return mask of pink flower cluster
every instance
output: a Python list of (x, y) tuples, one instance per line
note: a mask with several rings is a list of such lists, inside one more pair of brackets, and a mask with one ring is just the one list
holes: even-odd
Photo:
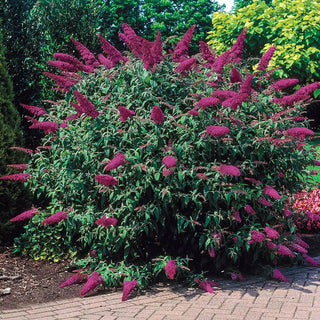
[(25, 211), (11, 219), (10, 220), (11, 222), (15, 222), (22, 221), (32, 218), (34, 215), (38, 213), (38, 210), (36, 208), (32, 208), (32, 209)]
[(99, 272), (96, 271), (91, 274), (91, 275), (87, 280), (87, 281), (83, 287), (80, 292), (80, 296), (84, 296), (85, 295), (96, 288), (99, 284), (103, 283), (104, 279), (100, 276)]
[(177, 62), (181, 62), (187, 58), (185, 57), (187, 57), (190, 44), (196, 25), (192, 25), (187, 31), (182, 38), (178, 43), (176, 46), (172, 55), (172, 61)]
[(220, 164), (219, 170), (221, 175), (228, 175), (235, 176), (239, 177), (241, 174), (240, 170), (236, 167), (232, 165), (226, 165), (222, 164), (221, 166)]
[(173, 280), (177, 270), (177, 265), (175, 261), (173, 260), (169, 260), (167, 264), (166, 264), (164, 268), (166, 273), (171, 280)]
[(116, 218), (112, 218), (104, 216), (104, 217), (101, 218), (96, 220), (95, 223), (95, 224), (105, 226), (103, 227), (116, 226), (118, 221)]
[(97, 182), (105, 186), (113, 186), (117, 185), (119, 181), (113, 177), (109, 175), (96, 175), (94, 178)]
[(116, 169), (125, 163), (125, 154), (121, 153), (117, 153), (115, 157), (110, 161), (104, 169), (104, 171), (110, 171)]
[(42, 225), (49, 225), (61, 222), (62, 221), (67, 219), (68, 218), (68, 214), (67, 213), (63, 211), (59, 211), (50, 216), (41, 222)]

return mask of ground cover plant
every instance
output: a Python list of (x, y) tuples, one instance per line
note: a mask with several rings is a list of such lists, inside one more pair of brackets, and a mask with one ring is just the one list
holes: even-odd
[(32, 106), (23, 106), (38, 118), (30, 117), (32, 130), (42, 130), (45, 134), (42, 145), (35, 150), (22, 150), (30, 153), (31, 158), (26, 170), (21, 173), (0, 178), (25, 181), (37, 197), (46, 197), (48, 207), (33, 208), (13, 218), (12, 223), (30, 219), (16, 245), (16, 251), (37, 258), (58, 259), (69, 254), (74, 257), (75, 275), (60, 285), (64, 287), (73, 283), (86, 282), (80, 294), (85, 295), (100, 284), (109, 287), (123, 286), (123, 300), (126, 300), (135, 287), (143, 288), (159, 280), (186, 281), (212, 293), (215, 283), (206, 279), (207, 272), (223, 272), (236, 280), (244, 280), (240, 272), (242, 268), (253, 271), (264, 270), (270, 276), (283, 281), (287, 281), (275, 267), (283, 258), (293, 260), (298, 257), (306, 262), (317, 265), (307, 254), (307, 244), (296, 235), (296, 213), (291, 207), (291, 193), (305, 189), (306, 181), (302, 178), (308, 165), (315, 164), (313, 149), (304, 148), (305, 142), (313, 134), (302, 112), (313, 91), (320, 86), (318, 82), (304, 87), (291, 95), (284, 94), (283, 90), (298, 83), (297, 79), (272, 80), (272, 72), (266, 69), (276, 48), (272, 48), (261, 58), (256, 73), (249, 73), (250, 67), (242, 59), (246, 30), (242, 31), (231, 49), (217, 57), (206, 43), (200, 42), (201, 53), (189, 58), (187, 51), (196, 26), (191, 27), (172, 51), (164, 52), (160, 32), (153, 43), (140, 37), (125, 23), (120, 37), (132, 52), (124, 56), (102, 37), (98, 36), (104, 52), (96, 57), (80, 43), (72, 39), (83, 58), (82, 62), (65, 53), (56, 53), (48, 64), (60, 70), (60, 75), (48, 74), (62, 94), (62, 100), (49, 102), (47, 110)]

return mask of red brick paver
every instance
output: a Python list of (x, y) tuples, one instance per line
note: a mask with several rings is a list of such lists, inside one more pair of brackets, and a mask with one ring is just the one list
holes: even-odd
[[(143, 295), (131, 298), (125, 302), (121, 302), (121, 292), (78, 298), (47, 303), (39, 305), (31, 305), (23, 309), (9, 310), (0, 310), (0, 320), (34, 320), (38, 319), (55, 320), (61, 319), (68, 320), (123, 320), (136, 319), (144, 320), (148, 319), (155, 320), (287, 320), (295, 319), (320, 320), (320, 269), (314, 267), (297, 266), (290, 268), (285, 268), (281, 270), (285, 276), (291, 279), (291, 283), (282, 283), (255, 277), (249, 278), (247, 282), (234, 282), (226, 280), (221, 280), (215, 294), (209, 294), (197, 288), (192, 289), (179, 286), (161, 285), (155, 286)], [(314, 259), (320, 262), (320, 256)]]

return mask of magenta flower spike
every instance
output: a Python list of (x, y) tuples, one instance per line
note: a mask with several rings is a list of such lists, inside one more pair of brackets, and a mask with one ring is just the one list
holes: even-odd
[(253, 244), (259, 242), (261, 242), (265, 240), (265, 235), (263, 233), (256, 230), (251, 230), (251, 238), (248, 242), (249, 244)]
[(248, 94), (246, 93), (239, 93), (235, 95), (234, 96), (223, 101), (222, 104), (223, 107), (229, 107), (234, 110), (236, 111), (238, 107), (242, 105), (242, 103), (248, 100)]
[(262, 197), (259, 197), (258, 200), (259, 203), (265, 206), (270, 207), (273, 205), (268, 201)]
[(229, 90), (215, 90), (212, 95), (215, 97), (219, 98), (222, 102), (229, 99), (233, 98), (238, 95), (235, 91)]
[(222, 164), (221, 166), (220, 164), (219, 170), (221, 175), (228, 175), (235, 176), (239, 177), (241, 174), (240, 170), (236, 167), (232, 165), (226, 165)]
[(307, 254), (308, 252), (308, 250), (296, 243), (292, 243), (291, 242), (290, 247), (293, 251), (296, 251), (302, 254)]
[(222, 126), (209, 126), (205, 128), (208, 135), (215, 137), (222, 136), (227, 134), (231, 131), (230, 130), (228, 127)]
[(266, 71), (266, 70), (268, 67), (270, 61), (276, 49), (276, 47), (274, 46), (272, 47), (270, 47), (267, 51), (262, 57), (259, 62), (257, 69), (257, 70)]
[(105, 226), (103, 227), (116, 226), (118, 221), (116, 218), (112, 218), (104, 216), (104, 217), (101, 218), (96, 220), (95, 223), (95, 224)]
[(177, 270), (177, 265), (175, 261), (173, 260), (169, 260), (167, 264), (166, 264), (164, 268), (166, 273), (171, 280), (173, 280)]
[(164, 122), (164, 114), (159, 106), (158, 107), (157, 105), (153, 107), (151, 111), (151, 118), (155, 124), (163, 124)]
[(309, 95), (293, 94), (288, 96), (284, 96), (281, 98), (274, 98), (270, 99), (271, 102), (284, 106), (293, 106), (294, 104), (294, 103), (302, 101), (307, 99), (311, 97)]
[(44, 122), (38, 122), (33, 124), (28, 128), (31, 129), (38, 129), (43, 130), (45, 134), (53, 133), (57, 131), (59, 128), (58, 123), (50, 121), (46, 121)]
[(94, 177), (97, 182), (104, 185), (105, 186), (114, 186), (118, 184), (119, 180), (118, 180), (113, 177), (109, 175), (97, 175)]
[(63, 62), (65, 62), (72, 65), (79, 70), (86, 72), (92, 72), (93, 70), (93, 68), (82, 64), (78, 59), (71, 55), (63, 53), (54, 53), (54, 58)]
[(215, 253), (214, 247), (210, 247), (212, 248), (208, 249), (209, 256), (212, 258), (214, 258), (216, 254)]
[(13, 174), (5, 176), (0, 177), (1, 180), (12, 180), (26, 182), (29, 177), (30, 177), (30, 173), (19, 173), (17, 174)]
[(14, 150), (18, 150), (28, 154), (31, 155), (34, 151), (31, 149), (19, 147), (11, 147), (8, 149)]
[(289, 282), (289, 281), (278, 269), (274, 269), (273, 272), (273, 278), (274, 278), (283, 282)]
[(305, 254), (304, 253), (303, 257), (307, 263), (311, 264), (313, 266), (320, 267), (320, 263), (316, 261), (316, 260), (309, 256)]
[(294, 258), (295, 256), (295, 254), (287, 247), (285, 245), (279, 244), (277, 249), (276, 252), (276, 253), (280, 255), (284, 255), (289, 256)]
[(220, 103), (220, 99), (213, 97), (207, 97), (200, 99), (195, 105), (196, 107), (200, 107), (202, 109), (206, 109), (207, 107), (211, 107)]
[(133, 281), (125, 281), (123, 285), (123, 288), (122, 301), (126, 301), (130, 295), (133, 290), (138, 284), (136, 280), (131, 280)]
[(162, 159), (162, 163), (168, 168), (172, 168), (176, 166), (177, 162), (177, 159), (171, 156), (167, 156)]
[(190, 44), (196, 25), (192, 25), (187, 31), (182, 38), (178, 43), (176, 46), (172, 55), (172, 61), (177, 62), (181, 62), (187, 58), (185, 57), (187, 57)]
[(107, 69), (111, 69), (113, 66), (113, 65), (112, 61), (107, 58), (102, 54), (99, 54), (98, 57), (99, 62)]
[(320, 83), (318, 82), (314, 82), (314, 83), (306, 85), (306, 86), (300, 88), (300, 89), (296, 91), (296, 95), (300, 95), (304, 96), (305, 95), (309, 95), (314, 92), (314, 91), (320, 87)]
[(202, 55), (203, 60), (207, 61), (208, 64), (211, 65), (213, 64), (216, 58), (216, 55), (212, 48), (206, 43), (203, 41), (199, 41), (200, 48), (201, 52), (201, 57)]
[(50, 60), (46, 62), (48, 63), (47, 64), (60, 70), (60, 71), (73, 72), (78, 72), (79, 70), (78, 66), (76, 66), (67, 62), (65, 62), (57, 60)]
[(244, 48), (244, 44), (247, 32), (247, 30), (245, 27), (240, 34), (238, 36), (230, 51), (229, 61), (227, 62), (232, 63), (240, 63), (242, 59), (243, 50)]
[(178, 72), (182, 74), (180, 75), (186, 76), (186, 72), (191, 70), (196, 64), (197, 60), (194, 58), (188, 58), (190, 59), (186, 59), (181, 62), (180, 62), (179, 66), (178, 66), (173, 70), (176, 72)]
[(20, 214), (9, 220), (12, 222), (15, 222), (22, 221), (32, 218), (35, 214), (39, 213), (37, 209), (35, 208), (33, 208), (27, 211), (23, 212)]
[(287, 88), (295, 85), (299, 83), (299, 80), (297, 79), (282, 79), (278, 81), (277, 81), (270, 86), (269, 88), (270, 88), (276, 91), (281, 91)]
[(99, 66), (99, 62), (96, 60), (94, 56), (89, 49), (88, 49), (82, 44), (73, 38), (71, 36), (71, 39), (74, 44), (81, 55), (83, 60), (84, 60), (86, 65), (94, 67), (98, 67)]
[(83, 95), (78, 91), (76, 90), (73, 92), (82, 110), (84, 110), (86, 115), (90, 116), (93, 118), (95, 118), (99, 116), (99, 112), (97, 112), (94, 105)]
[(21, 170), (26, 170), (28, 166), (28, 164), (9, 164), (5, 166)]
[(195, 109), (190, 109), (192, 110), (188, 111), (188, 114), (192, 115), (190, 116), (195, 116), (199, 115), (199, 111)]
[(120, 120), (121, 122), (125, 122), (128, 118), (132, 118), (135, 114), (136, 113), (132, 110), (128, 109), (123, 106), (119, 106), (118, 109), (118, 110), (120, 114)]
[(228, 50), (216, 58), (215, 62), (213, 64), (212, 69), (218, 74), (220, 74), (223, 70), (224, 67), (227, 63), (229, 59), (230, 54), (230, 50)]
[(213, 289), (212, 288), (213, 286), (217, 286), (219, 284), (217, 283), (209, 280), (205, 280), (201, 281), (199, 279), (195, 278), (194, 281), (195, 282), (205, 291), (207, 291), (209, 293), (215, 293)]
[(62, 221), (67, 219), (68, 218), (68, 214), (67, 213), (63, 211), (59, 211), (50, 216), (41, 222), (42, 225), (49, 225), (61, 222)]
[(303, 127), (295, 127), (287, 130), (286, 133), (288, 136), (299, 137), (299, 138), (303, 138), (307, 135), (311, 135), (312, 136), (314, 135), (314, 131), (311, 130)]
[(59, 75), (57, 75), (47, 72), (45, 72), (43, 73), (57, 83), (55, 84), (59, 87), (57, 89), (62, 91), (69, 92), (71, 87), (78, 82), (78, 80), (72, 79), (67, 79), (63, 76)]
[(125, 163), (125, 154), (121, 153), (117, 153), (115, 157), (110, 161), (104, 169), (104, 171), (110, 171), (116, 169)]
[(244, 208), (244, 210), (252, 215), (255, 215), (256, 213), (254, 209), (253, 209), (251, 205), (247, 204)]
[(306, 249), (309, 249), (310, 246), (304, 241), (300, 238), (301, 237), (296, 236), (295, 241), (295, 243), (301, 246)]
[(103, 277), (100, 276), (99, 272), (96, 271), (91, 274), (91, 275), (87, 280), (87, 281), (83, 287), (80, 292), (80, 296), (86, 295), (88, 293), (93, 290), (104, 281)]
[(278, 239), (280, 236), (278, 232), (274, 229), (270, 227), (266, 226), (264, 229), (265, 233), (266, 233), (268, 238), (271, 239)]
[(281, 196), (280, 196), (278, 192), (273, 188), (267, 185), (263, 190), (263, 194), (267, 195), (274, 199), (280, 199), (283, 197)]
[(163, 167), (162, 175), (163, 177), (171, 175), (173, 172), (173, 170), (166, 167), (164, 169)]
[(22, 107), (31, 113), (36, 116), (40, 116), (48, 113), (47, 112), (47, 111), (42, 108), (34, 106), (24, 104), (20, 103), (21, 108)]
[(77, 284), (85, 282), (87, 280), (88, 276), (85, 274), (78, 272), (68, 279), (60, 284), (59, 287), (61, 288), (69, 286), (73, 284)]
[(230, 78), (230, 82), (233, 83), (242, 83), (242, 78), (240, 73), (237, 69), (233, 67), (231, 70)]

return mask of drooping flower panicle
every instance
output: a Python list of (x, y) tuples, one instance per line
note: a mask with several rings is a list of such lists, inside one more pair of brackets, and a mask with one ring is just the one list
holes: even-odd
[(91, 275), (87, 280), (87, 281), (83, 287), (80, 292), (80, 296), (83, 296), (87, 294), (91, 291), (95, 289), (98, 285), (102, 284), (104, 280), (103, 277), (100, 276), (99, 272), (96, 271), (91, 274)]
[(135, 287), (137, 287), (138, 284), (136, 280), (131, 280), (133, 281), (125, 281), (123, 285), (123, 290), (122, 301), (126, 301)]
[(166, 264), (164, 268), (166, 273), (167, 274), (169, 278), (173, 280), (177, 270), (177, 265), (175, 261), (173, 260), (169, 260), (167, 264)]
[(42, 225), (48, 225), (55, 224), (67, 219), (68, 218), (68, 214), (67, 213), (63, 211), (59, 211), (50, 216), (41, 222)]

